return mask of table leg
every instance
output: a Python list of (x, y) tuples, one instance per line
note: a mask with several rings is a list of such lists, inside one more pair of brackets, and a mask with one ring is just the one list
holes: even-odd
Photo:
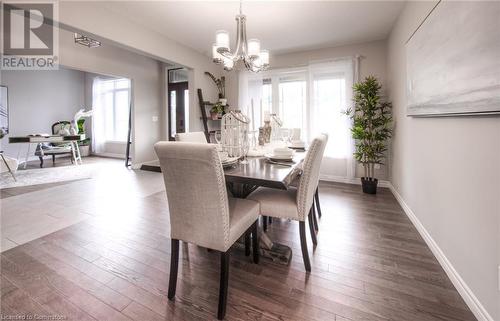
[(80, 162), (80, 164), (82, 164), (82, 160), (79, 147), (78, 142), (73, 143), (75, 144), (76, 150), (77, 158)]
[[(259, 234), (259, 238), (260, 252), (264, 258), (266, 258), (284, 265), (288, 265), (292, 256), (291, 248), (285, 245), (278, 243), (272, 241), (269, 237), (265, 231), (260, 230)], [(244, 184), (234, 183), (227, 183), (227, 187), (233, 197), (240, 198), (245, 198), (253, 192), (258, 186)], [(243, 238), (240, 243), (245, 243)], [(245, 249), (247, 254), (249, 249)]]
[(25, 159), (24, 168), (25, 170), (27, 167), (27, 165), (30, 151), (31, 143), (28, 143), (28, 147)]
[(72, 153), (72, 155), (74, 162), (75, 166), (79, 165), (78, 164), (76, 157), (76, 153), (75, 150), (73, 143), (74, 142), (70, 142), (71, 149)]
[(3, 153), (4, 152), (0, 153), (0, 155), (9, 172), (13, 178), (15, 182), (16, 181), (17, 183), (17, 180), (13, 172), (7, 162), (3, 154)]

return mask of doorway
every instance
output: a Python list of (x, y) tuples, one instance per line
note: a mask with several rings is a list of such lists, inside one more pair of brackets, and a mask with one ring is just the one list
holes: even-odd
[(183, 133), (189, 130), (187, 122), (189, 121), (189, 104), (188, 75), (187, 70), (183, 68), (178, 69), (170, 69), (168, 72), (168, 114), (169, 118), (168, 125), (169, 140), (175, 140), (175, 135), (178, 133)]

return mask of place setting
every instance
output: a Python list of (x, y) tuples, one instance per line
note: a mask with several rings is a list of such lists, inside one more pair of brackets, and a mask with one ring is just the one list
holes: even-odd
[(295, 163), (293, 159), (295, 155), (296, 151), (287, 147), (279, 147), (273, 149), (271, 153), (267, 153), (264, 155), (268, 163), (278, 165), (290, 167)]

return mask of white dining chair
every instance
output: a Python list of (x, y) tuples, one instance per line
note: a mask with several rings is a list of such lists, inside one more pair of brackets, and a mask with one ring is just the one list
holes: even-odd
[(311, 271), (311, 267), (308, 253), (305, 228), (305, 220), (308, 218), (311, 237), (315, 246), (317, 243), (316, 234), (314, 228), (312, 215), (314, 195), (318, 184), (320, 167), (326, 143), (326, 139), (325, 135), (319, 135), (310, 145), (302, 167), (302, 173), (299, 179), (299, 183), (297, 188), (291, 187), (286, 190), (282, 190), (264, 187), (259, 188), (246, 198), (260, 203), (260, 214), (264, 216), (280, 218), (285, 218), (299, 221), (299, 228), (303, 260), (306, 271)]
[[(322, 214), (319, 197), (319, 181), (315, 192), (313, 206), (313, 214), (312, 212), (313, 222), (314, 228), (316, 232), (319, 231), (319, 221), (318, 217), (321, 218)], [(300, 176), (299, 176), (291, 182), (289, 186), (298, 187), (300, 178)], [(328, 143), (328, 139), (329, 137), (328, 133), (323, 133), (321, 134), (325, 136), (325, 150)]]
[(254, 201), (244, 199), (230, 198), (227, 194), (223, 169), (215, 145), (202, 143), (168, 142), (157, 142), (154, 147), (160, 162), (165, 184), (170, 215), (171, 237), (171, 258), (168, 297), (171, 301), (175, 297), (179, 255), (179, 240), (220, 252), (220, 277), (219, 300), (217, 317), (222, 320), (225, 314), (227, 298), (230, 248), (240, 237), (248, 233), (252, 234), (253, 262), (258, 264), (259, 256), (257, 228), (259, 212), (259, 204)]
[(175, 140), (181, 142), (202, 143), (208, 143), (207, 139), (204, 132), (187, 132), (185, 133), (177, 133), (175, 136)]
[[(315, 195), (315, 199), (314, 203), (315, 203), (319, 219), (320, 218), (322, 217), (321, 207), (320, 205), (319, 192), (319, 183), (318, 186), (316, 189)], [(322, 135), (324, 135), (326, 139), (325, 144), (325, 150), (328, 143), (329, 135), (328, 133), (322, 133)], [(318, 223), (316, 220), (315, 224), (315, 229), (318, 230)], [(314, 218), (316, 219), (316, 216), (314, 212)]]

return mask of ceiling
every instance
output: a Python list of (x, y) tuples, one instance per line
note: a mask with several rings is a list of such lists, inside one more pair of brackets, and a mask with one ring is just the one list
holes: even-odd
[[(247, 17), (247, 38), (260, 38), (262, 48), (271, 50), (271, 54), (293, 52), (308, 49), (315, 49), (385, 39), (389, 33), (404, 5), (405, 1), (247, 1), (243, 5), (243, 12)], [(102, 4), (110, 10), (182, 44), (192, 48), (206, 55), (211, 55), (211, 46), (214, 40), (216, 30), (224, 29), (230, 32), (232, 49), (235, 43), (236, 25), (234, 18), (239, 9), (239, 1), (109, 1)]]

